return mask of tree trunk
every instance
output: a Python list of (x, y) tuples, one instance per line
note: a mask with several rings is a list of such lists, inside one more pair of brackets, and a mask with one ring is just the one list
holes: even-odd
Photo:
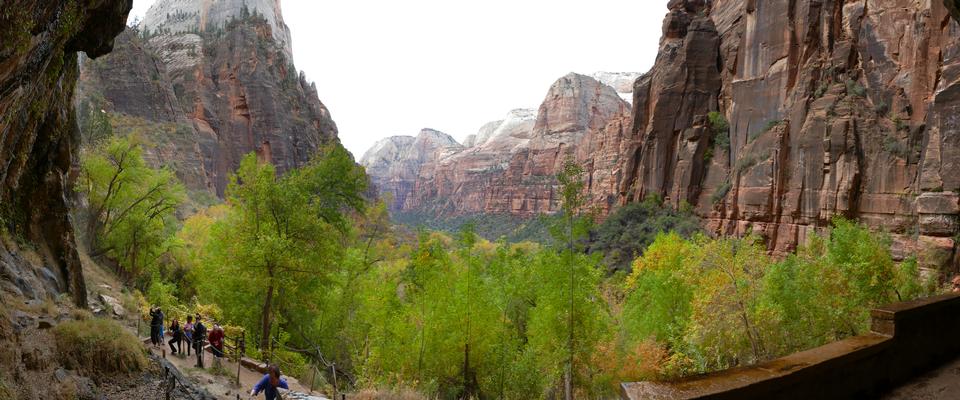
[(267, 292), (262, 311), (261, 320), (261, 334), (260, 347), (261, 351), (265, 351), (269, 349), (271, 324), (271, 309), (273, 298), (274, 286), (271, 278), (268, 285)]

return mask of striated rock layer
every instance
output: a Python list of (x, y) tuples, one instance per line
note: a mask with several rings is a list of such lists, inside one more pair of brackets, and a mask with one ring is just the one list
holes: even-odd
[[(632, 127), (621, 150), (623, 175), (617, 191), (619, 205), (655, 193), (677, 206), (686, 201), (708, 220), (709, 230), (724, 234), (762, 233), (775, 253), (789, 252), (808, 235), (838, 215), (860, 219), (870, 225), (897, 234), (897, 252), (920, 255), (923, 265), (936, 268), (953, 265), (960, 180), (960, 119), (960, 29), (941, 2), (800, 0), (777, 2), (742, 0), (673, 0), (664, 22), (660, 53), (651, 72), (636, 81)], [(729, 122), (729, 149), (717, 143), (728, 141), (714, 133), (706, 119), (710, 111), (720, 112)]]
[(14, 244), (6, 239), (0, 243), (0, 285), (4, 291), (30, 298), (40, 298), (69, 292), (78, 306), (86, 305), (86, 292), (68, 209), (73, 196), (73, 164), (76, 160), (79, 138), (74, 108), (71, 102), (78, 73), (76, 53), (82, 51), (91, 57), (101, 56), (111, 50), (114, 37), (123, 30), (127, 15), (132, 5), (131, 1), (14, 1), (3, 4), (4, 11), (0, 15), (0, 219), (5, 238), (18, 237), (33, 244), (43, 259), (41, 265), (23, 260)]
[[(141, 32), (129, 29), (119, 39), (114, 53), (100, 59), (83, 62), (78, 102), (81, 109), (102, 110), (108, 113), (115, 133), (136, 136), (148, 144), (145, 155), (152, 165), (170, 165), (190, 189), (222, 196), (229, 178), (243, 156), (253, 151), (272, 162), (282, 172), (305, 164), (320, 146), (337, 141), (337, 128), (325, 106), (319, 101), (315, 86), (297, 72), (288, 54), (289, 32), (285, 33), (286, 41), (278, 40), (276, 29), (287, 30), (280, 16), (279, 1), (247, 2), (248, 12), (242, 12), (242, 2), (210, 2), (206, 0), (157, 1), (143, 23), (152, 30)], [(219, 17), (208, 20), (209, 29), (194, 29), (174, 17), (197, 7)], [(235, 11), (219, 13), (211, 11), (220, 8)]]

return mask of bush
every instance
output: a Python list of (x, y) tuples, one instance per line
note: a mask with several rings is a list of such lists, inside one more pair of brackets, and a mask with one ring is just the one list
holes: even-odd
[(856, 96), (861, 97), (865, 97), (866, 93), (866, 89), (861, 85), (852, 79), (849, 79), (845, 82), (847, 94)]
[(711, 196), (711, 204), (719, 204), (726, 196), (729, 192), (732, 187), (732, 183), (728, 180), (727, 180), (717, 188), (717, 189)]
[(59, 360), (66, 368), (102, 374), (134, 372), (143, 370), (147, 365), (147, 360), (142, 346), (134, 335), (126, 330), (115, 321), (99, 318), (65, 322), (55, 327), (53, 331), (57, 348), (57, 355)]
[(748, 138), (748, 142), (752, 142), (758, 138), (762, 135), (768, 132), (783, 123), (783, 120), (776, 119), (778, 120), (772, 120), (768, 121), (763, 130), (758, 131), (750, 134)]
[(13, 390), (7, 386), (6, 381), (0, 376), (0, 398), (10, 399), (15, 398)]
[(628, 204), (618, 209), (596, 228), (591, 237), (590, 252), (604, 254), (606, 263), (611, 269), (626, 270), (633, 259), (643, 254), (649, 244), (653, 242), (659, 233), (675, 231), (684, 237), (688, 237), (701, 230), (698, 218), (689, 210), (676, 210), (663, 204), (659, 198), (649, 197), (642, 202)]
[(885, 151), (898, 157), (904, 159), (908, 159), (911, 149), (907, 146), (901, 143), (897, 138), (891, 134), (885, 136), (882, 143), (882, 146)]
[(708, 118), (711, 130), (713, 131), (713, 138), (712, 138), (714, 145), (728, 152), (730, 147), (729, 130), (729, 124), (722, 113), (713, 111), (708, 114)]

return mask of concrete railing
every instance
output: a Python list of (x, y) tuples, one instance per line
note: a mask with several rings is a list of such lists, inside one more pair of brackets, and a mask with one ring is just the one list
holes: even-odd
[(873, 398), (949, 360), (960, 357), (960, 294), (949, 294), (912, 301), (891, 304), (871, 311), (872, 322), (871, 333), (843, 340), (753, 366), (738, 368), (666, 382), (633, 382), (621, 384), (621, 394), (624, 399), (828, 399)]

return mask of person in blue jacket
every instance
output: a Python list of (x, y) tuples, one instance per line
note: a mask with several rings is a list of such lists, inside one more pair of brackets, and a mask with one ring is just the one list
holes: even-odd
[(262, 379), (256, 384), (251, 392), (251, 396), (257, 396), (260, 392), (264, 393), (266, 400), (274, 400), (278, 398), (278, 388), (289, 389), (286, 379), (281, 377), (280, 371), (278, 365), (270, 365), (268, 368), (268, 374), (264, 375)]

